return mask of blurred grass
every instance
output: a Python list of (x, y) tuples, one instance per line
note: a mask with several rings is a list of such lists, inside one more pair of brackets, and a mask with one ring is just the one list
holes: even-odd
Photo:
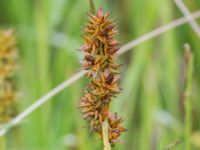
[[(121, 84), (124, 90), (112, 104), (112, 109), (125, 118), (124, 124), (129, 129), (123, 136), (124, 144), (119, 144), (113, 149), (120, 150), (140, 150), (157, 149), (161, 150), (169, 144), (184, 136), (184, 127), (183, 112), (180, 108), (180, 97), (183, 87), (181, 83), (182, 74), (181, 61), (183, 54), (183, 50), (182, 45), (186, 42), (190, 43), (195, 56), (193, 85), (191, 98), (193, 114), (193, 121), (192, 132), (200, 131), (200, 103), (199, 99), (200, 93), (200, 50), (199, 39), (189, 25), (185, 25), (166, 33), (141, 45), (119, 58), (119, 62), (124, 64), (123, 73), (123, 80)], [(82, 43), (81, 35), (84, 24), (87, 19), (86, 12), (89, 11), (88, 1), (68, 0), (0, 0), (0, 28), (11, 28), (15, 29), (18, 36), (21, 59), (19, 86), (19, 91), (23, 94), (19, 100), (20, 106), (19, 111), (23, 110), (50, 89), (67, 78), (80, 68), (81, 54), (76, 50)], [(102, 149), (101, 141), (94, 135), (89, 132), (85, 121), (81, 118), (81, 114), (77, 106), (87, 80), (85, 78), (74, 84), (57, 95), (49, 102), (37, 110), (7, 136), (7, 149), (22, 150), (20, 149), (35, 150), (45, 149), (60, 150), (68, 149), (77, 150), (91, 150)], [(111, 11), (111, 16), (116, 18), (119, 30), (118, 38), (123, 44), (152, 30), (159, 26), (163, 25), (182, 15), (175, 5), (174, 1), (164, 0), (154, 0), (150, 1), (140, 0), (130, 1), (132, 0), (95, 0), (96, 7), (103, 6), (104, 10)], [(197, 0), (192, 1), (186, 0), (185, 2), (191, 11), (197, 11), (200, 7), (200, 2)], [(184, 146), (183, 142), (173, 149), (183, 150)], [(192, 150), (197, 150), (200, 148), (192, 144)]]

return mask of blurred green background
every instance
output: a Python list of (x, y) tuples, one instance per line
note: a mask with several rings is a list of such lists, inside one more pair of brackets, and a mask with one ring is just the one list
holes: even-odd
[[(200, 40), (189, 25), (185, 24), (162, 35), (140, 45), (120, 57), (119, 62), (124, 64), (122, 72), (123, 78), (121, 84), (123, 90), (116, 100), (112, 101), (112, 111), (117, 113), (125, 119), (124, 126), (129, 130), (121, 136), (125, 143), (116, 145), (113, 150), (161, 150), (180, 139), (182, 142), (173, 149), (175, 150), (181, 150), (185, 149), (185, 145), (184, 112), (182, 106), (181, 94), (184, 88), (182, 60), (184, 52), (183, 43), (189, 43), (194, 53), (194, 72), (192, 84), (191, 100), (192, 108), (191, 135), (187, 137), (191, 144), (191, 149), (196, 150), (200, 149), (200, 57)], [(86, 13), (89, 9), (88, 0), (0, 0), (0, 29), (6, 29), (10, 28), (14, 29), (17, 36), (19, 50), (21, 58), (20, 64), (18, 85), (21, 96), (19, 100), (19, 113), (27, 107), (48, 91), (72, 75), (80, 69), (82, 54), (75, 49), (80, 47), (82, 43), (82, 31), (87, 19)], [(51, 100), (34, 112), (19, 125), (10, 131), (6, 136), (6, 149), (11, 150), (98, 150), (102, 149), (102, 143), (97, 136), (89, 132), (86, 122), (81, 118), (81, 112), (77, 106), (83, 93), (84, 88), (88, 82), (85, 77), (83, 78), (61, 92)], [(119, 33), (117, 38), (121, 41), (122, 45), (138, 37), (183, 15), (172, 0), (95, 0), (96, 8), (102, 6), (105, 11), (111, 11), (111, 17), (116, 18)], [(185, 0), (184, 2), (192, 12), (197, 11), (200, 7), (200, 0)]]

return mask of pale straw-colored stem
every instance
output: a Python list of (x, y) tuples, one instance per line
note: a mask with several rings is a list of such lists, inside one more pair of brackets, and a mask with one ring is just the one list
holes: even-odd
[[(8, 123), (4, 125), (0, 128), (0, 136), (4, 135), (9, 129), (15, 126), (25, 119), (26, 117), (41, 106), (51, 98), (61, 91), (65, 88), (72, 84), (74, 82), (79, 79), (84, 75), (84, 71), (81, 71), (77, 73), (70, 78), (66, 80), (62, 83), (60, 84), (50, 91), (48, 93), (37, 100), (36, 101), (36, 102), (32, 104), (26, 109), (17, 116), (12, 120)], [(137, 46), (155, 37), (159, 36), (159, 35), (188, 22), (188, 21), (187, 17), (183, 17), (181, 18), (176, 20), (168, 24), (158, 28), (136, 39), (121, 47), (117, 54), (118, 55), (120, 55), (124, 53), (132, 48)], [(200, 11), (198, 11), (190, 15), (195, 19), (200, 17)]]
[[(156, 29), (132, 41), (121, 47), (119, 51), (118, 50), (118, 55), (120, 55), (125, 52), (131, 49), (132, 48), (137, 46), (144, 42), (149, 40), (162, 34), (170, 30), (175, 28), (188, 22), (189, 21), (187, 17), (183, 17), (181, 18), (176, 20), (170, 23)], [(193, 19), (198, 18), (200, 17), (200, 11), (198, 11), (192, 14), (191, 15), (191, 16)]]
[(111, 150), (111, 146), (109, 140), (109, 129), (108, 120), (107, 119), (105, 120), (104, 121), (102, 125), (102, 132), (103, 138), (104, 150)]
[(200, 26), (198, 24), (191, 15), (190, 11), (188, 9), (182, 1), (183, 0), (175, 0), (175, 2), (178, 7), (187, 18), (189, 22), (189, 23), (198, 36), (200, 37)]

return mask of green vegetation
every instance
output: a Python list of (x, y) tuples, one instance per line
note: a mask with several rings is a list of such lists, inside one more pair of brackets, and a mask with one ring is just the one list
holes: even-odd
[[(162, 150), (170, 146), (175, 150), (196, 150), (200, 149), (200, 118), (200, 49), (199, 38), (188, 23), (175, 29), (171, 30), (136, 47), (119, 57), (119, 62), (124, 64), (122, 71), (122, 78), (121, 86), (124, 89), (112, 104), (112, 111), (117, 112), (125, 118), (124, 125), (128, 130), (122, 137), (125, 143), (116, 145), (113, 150)], [(83, 27), (87, 19), (86, 12), (90, 10), (89, 5), (89, 0), (0, 0), (0, 29), (6, 29), (10, 28), (14, 29), (18, 39), (18, 45), (21, 59), (19, 63), (18, 77), (19, 95), (19, 112), (21, 112), (36, 100), (80, 69), (81, 53), (77, 50), (83, 42), (82, 37)], [(87, 83), (86, 77), (78, 81), (55, 96), (51, 100), (35, 111), (20, 124), (8, 132), (6, 136), (0, 139), (0, 150), (7, 150), (102, 150), (102, 143), (97, 136), (90, 133), (86, 122), (82, 119), (80, 109), (77, 107), (84, 90), (83, 89)], [(154, 0), (150, 1), (138, 0), (95, 0), (95, 7), (102, 6), (105, 11), (110, 11), (112, 17), (116, 18), (117, 24), (119, 31), (118, 38), (122, 45), (158, 27), (166, 24), (183, 15), (172, 0)], [(190, 73), (186, 73), (183, 66), (184, 52), (183, 44), (190, 43), (194, 59), (193, 77)], [(200, 8), (200, 1), (196, 0), (186, 0), (183, 2), (187, 5), (191, 12), (196, 11)], [(187, 99), (190, 102), (184, 104), (183, 94), (185, 89), (185, 75), (188, 74), (190, 95)], [(186, 117), (184, 108), (186, 108), (187, 115)]]

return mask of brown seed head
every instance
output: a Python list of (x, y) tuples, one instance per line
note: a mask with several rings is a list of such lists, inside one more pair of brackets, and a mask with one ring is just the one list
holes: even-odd
[(114, 21), (109, 19), (109, 13), (103, 13), (102, 8), (100, 8), (96, 15), (88, 14), (89, 18), (88, 24), (84, 27), (84, 44), (80, 47), (84, 54), (83, 65), (82, 65), (84, 70), (87, 70), (86, 76), (92, 80), (87, 87), (85, 94), (82, 98), (80, 103), (80, 107), (82, 110), (84, 120), (85, 119), (90, 123), (90, 129), (96, 131), (102, 138), (102, 124), (105, 119), (108, 119), (109, 127), (109, 140), (112, 145), (117, 142), (120, 141), (119, 137), (125, 130), (121, 125), (122, 119), (117, 117), (117, 115), (110, 113), (109, 109), (110, 103), (113, 97), (121, 91), (119, 87), (119, 82), (120, 78), (119, 73), (119, 69), (121, 65), (116, 64), (115, 59), (116, 55), (115, 55), (119, 48), (119, 42), (114, 38), (117, 31), (115, 27)]
[(15, 89), (14, 82), (12, 79), (14, 76), (16, 71), (17, 65), (16, 65), (18, 57), (15, 37), (12, 30), (8, 30), (6, 31), (0, 31), (0, 123), (4, 123), (8, 121), (13, 117), (15, 116), (16, 112), (16, 111), (15, 107), (17, 103), (16, 100), (16, 94)]

